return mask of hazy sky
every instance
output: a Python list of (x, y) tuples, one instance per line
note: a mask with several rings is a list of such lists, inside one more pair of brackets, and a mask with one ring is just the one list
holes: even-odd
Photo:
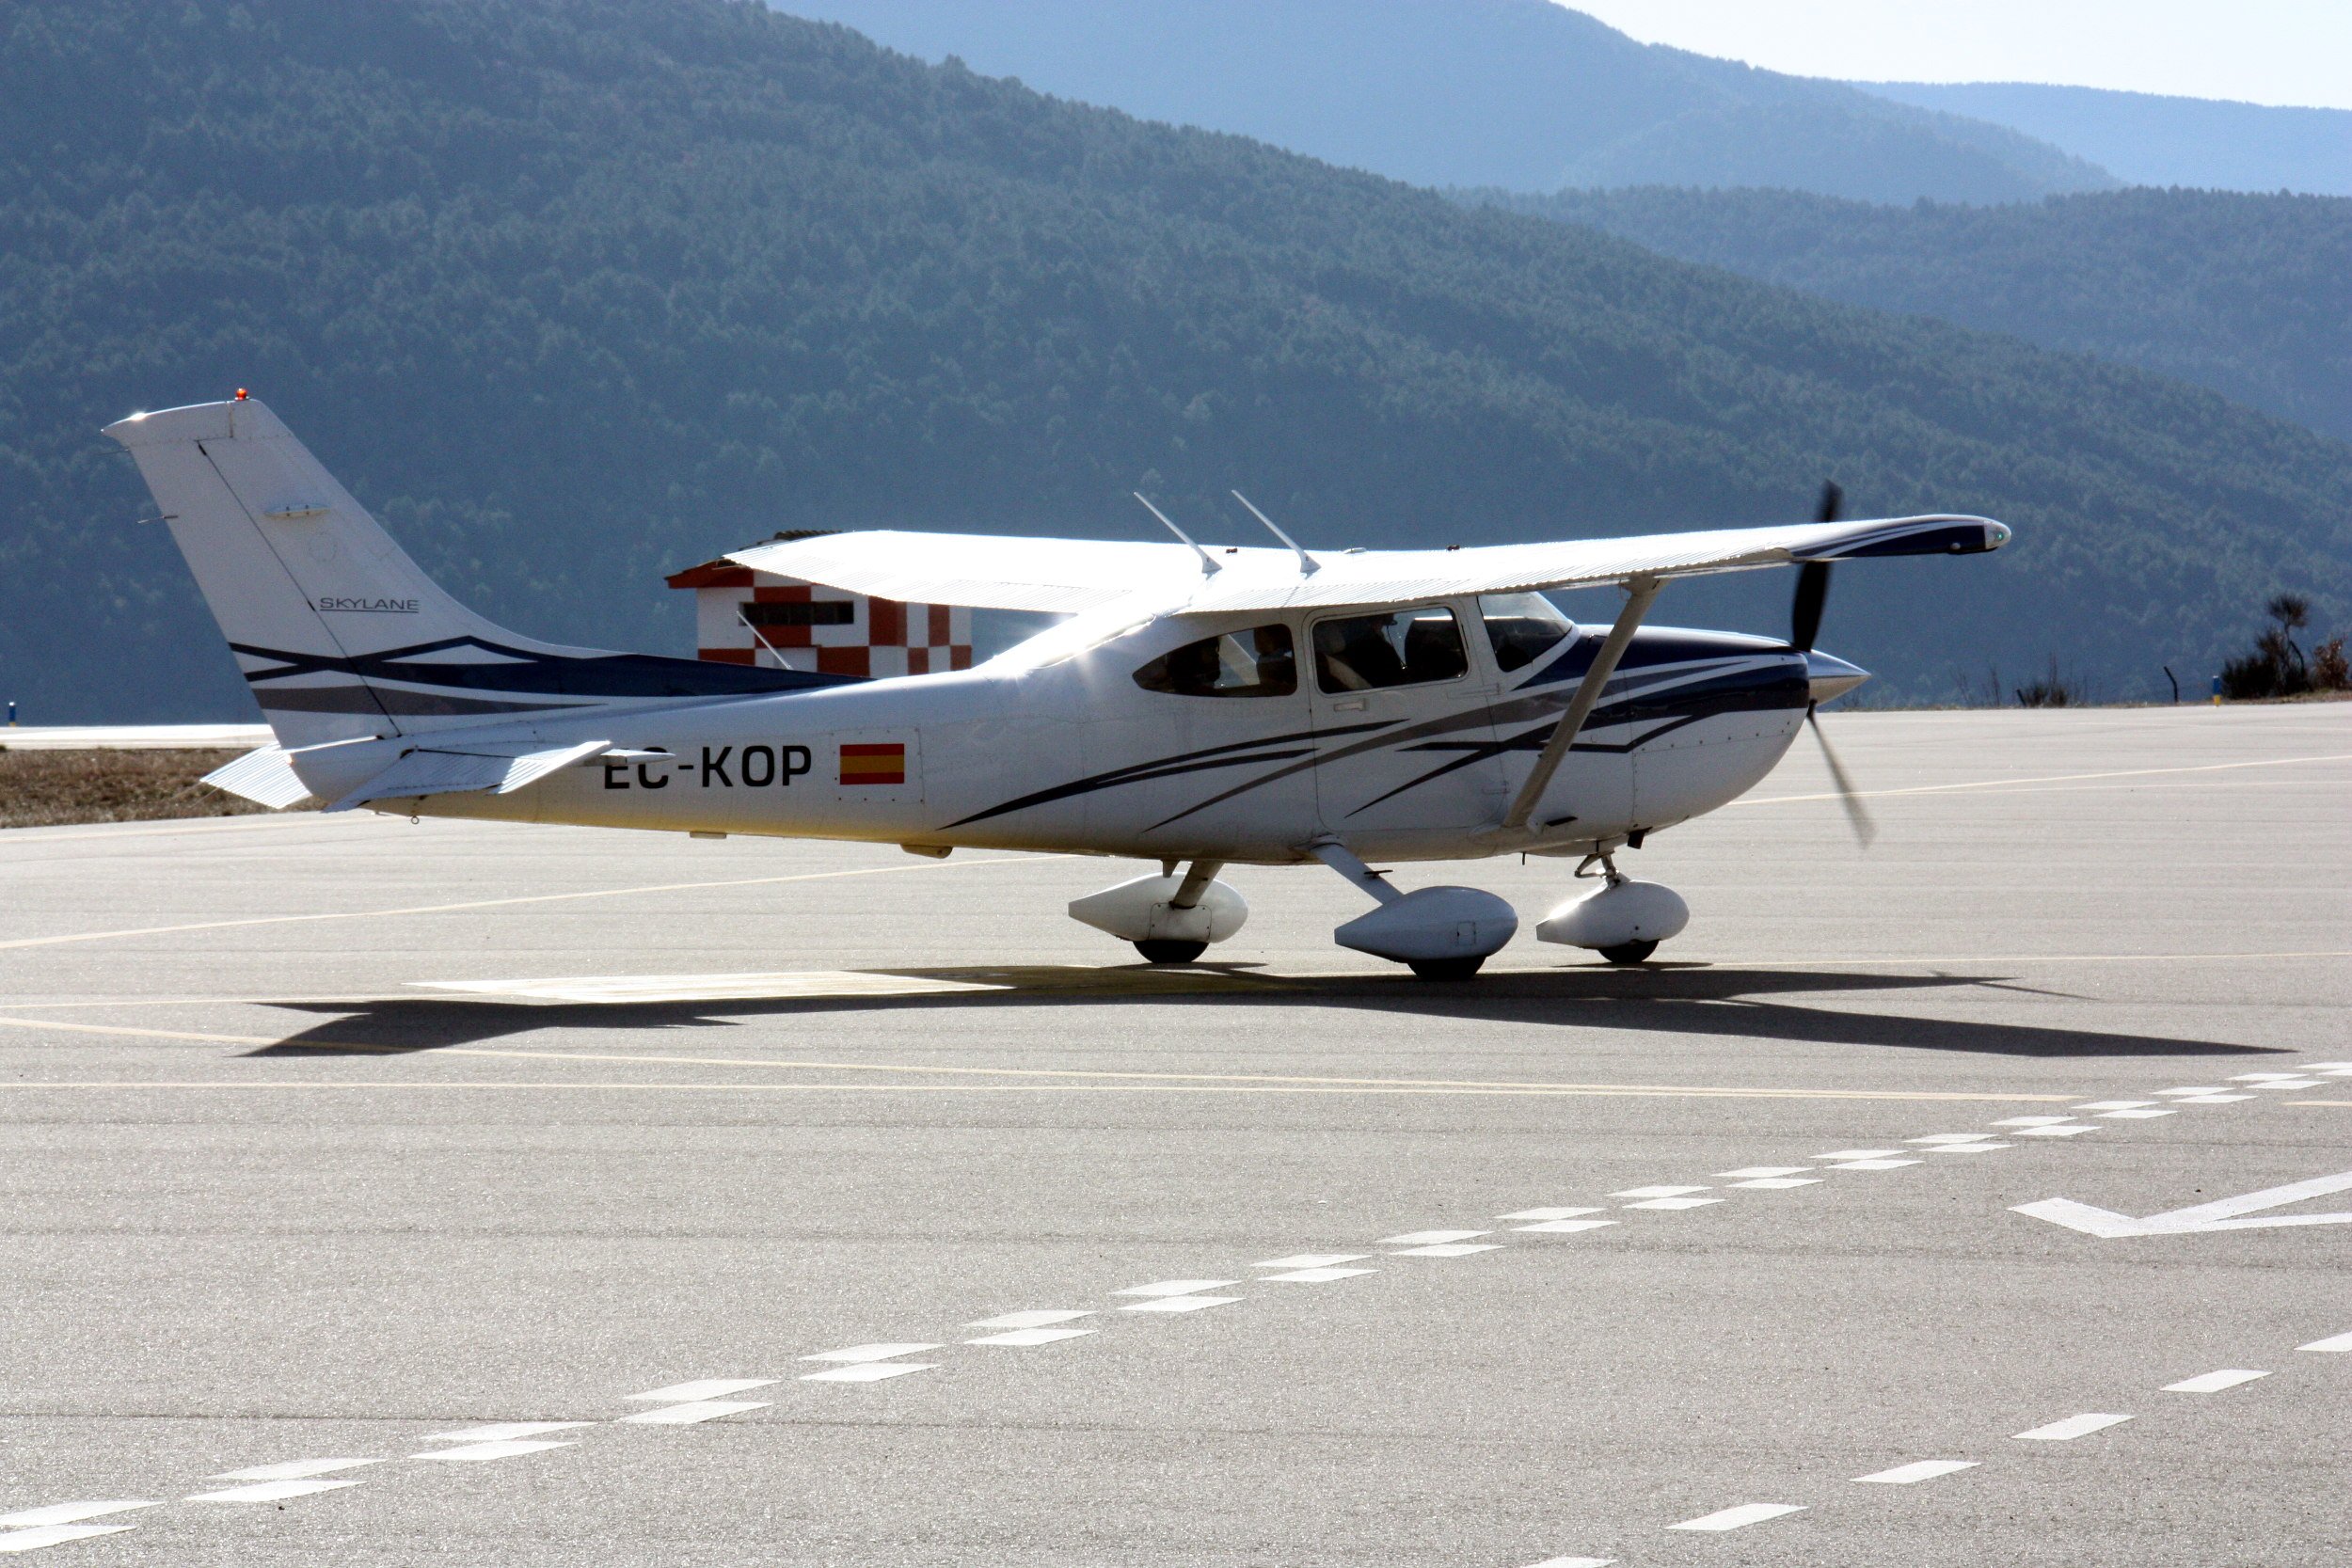
[(1853, 80), (2014, 81), (2065, 84), (2259, 103), (2352, 108), (2352, 0), (1567, 0), (1570, 5), (1645, 42), (1659, 42), (1789, 72)]

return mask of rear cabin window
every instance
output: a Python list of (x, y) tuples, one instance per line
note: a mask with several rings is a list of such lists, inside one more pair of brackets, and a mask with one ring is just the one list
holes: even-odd
[(1424, 607), (1397, 611), (1316, 622), (1312, 633), (1318, 686), (1325, 693), (1343, 693), (1454, 680), (1467, 673), (1467, 657), (1459, 626), (1452, 611), (1441, 607)]
[(1145, 689), (1175, 695), (1229, 698), (1275, 697), (1294, 694), (1298, 687), (1294, 639), (1287, 625), (1274, 624), (1208, 637), (1163, 654), (1136, 671), (1135, 681)]
[(1576, 630), (1574, 625), (1544, 594), (1530, 593), (1481, 597), (1480, 610), (1498, 668), (1506, 673), (1518, 670), (1543, 656)]

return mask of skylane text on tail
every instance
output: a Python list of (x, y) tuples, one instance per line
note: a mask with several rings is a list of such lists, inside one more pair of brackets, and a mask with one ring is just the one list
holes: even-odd
[[(1462, 886), (1400, 891), (1366, 862), (1470, 859), (1508, 851), (1587, 858), (1601, 885), (1552, 912), (1537, 934), (1636, 963), (1688, 920), (1677, 895), (1617, 872), (1615, 851), (1736, 799), (1769, 774), (1817, 705), (1868, 677), (1811, 646), (1832, 561), (1879, 556), (1982, 553), (2008, 541), (2004, 525), (1958, 515), (1839, 522), (1834, 487), (1816, 524), (1443, 550), (1315, 551), (1295, 546), (1241, 547), (872, 531), (810, 537), (739, 552), (742, 563), (858, 593), (932, 603), (1061, 613), (1068, 620), (968, 672), (870, 680), (548, 644), (493, 626), (439, 590), (260, 401), (233, 400), (139, 415), (106, 429), (134, 456), (277, 738), (210, 781), (262, 803), (596, 826), (882, 841), (931, 855), (965, 847), (1083, 852), (1159, 862), (1161, 871), (1076, 901), (1070, 911), (1163, 962), (1190, 960), (1240, 928), (1247, 904), (1217, 874), (1226, 863), (1328, 863), (1375, 901), (1334, 938), (1433, 977), (1466, 977), (1516, 933), (1518, 915), (1497, 896)], [(1661, 586), (1676, 577), (1783, 565), (1802, 568), (1789, 641), (1645, 625)], [(1613, 626), (1575, 626), (1541, 591), (1615, 584), (1627, 594)]]

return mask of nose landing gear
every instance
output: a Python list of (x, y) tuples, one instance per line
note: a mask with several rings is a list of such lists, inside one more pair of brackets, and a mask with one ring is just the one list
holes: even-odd
[(1661, 884), (1633, 880), (1616, 869), (1612, 851), (1604, 850), (1587, 857), (1576, 871), (1579, 878), (1589, 878), (1597, 863), (1604, 886), (1557, 906), (1537, 927), (1538, 940), (1591, 949), (1612, 965), (1633, 966), (1646, 961), (1661, 944), (1688, 927), (1689, 908), (1681, 896)]

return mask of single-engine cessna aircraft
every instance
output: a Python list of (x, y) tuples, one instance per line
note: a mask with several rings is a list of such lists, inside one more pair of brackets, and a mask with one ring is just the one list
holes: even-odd
[[(1334, 940), (1435, 978), (1466, 979), (1518, 931), (1510, 904), (1467, 886), (1400, 890), (1367, 862), (1461, 860), (1509, 852), (1581, 857), (1599, 885), (1549, 913), (1536, 935), (1637, 964), (1688, 923), (1680, 896), (1618, 872), (1615, 851), (1734, 800), (1768, 775), (1817, 705), (1868, 677), (1811, 647), (1834, 560), (1991, 551), (2010, 537), (2001, 523), (1958, 515), (1840, 523), (1833, 486), (1816, 524), (1434, 550), (1307, 550), (1259, 514), (1279, 546), (1168, 545), (864, 531), (759, 546), (731, 558), (765, 571), (889, 599), (1067, 614), (1061, 623), (966, 672), (874, 680), (548, 645), (490, 625), (437, 588), (262, 404), (236, 399), (139, 415), (107, 428), (134, 455), (277, 738), (211, 775), (210, 784), (277, 808), (314, 796), (335, 810), (882, 842), (935, 857), (967, 846), (1156, 860), (1159, 871), (1074, 901), (1068, 911), (1162, 963), (1190, 962), (1241, 927), (1247, 904), (1217, 874), (1227, 863), (1327, 864), (1375, 901)], [(1789, 641), (1643, 626), (1663, 583), (1679, 576), (1791, 564), (1801, 567)], [(1614, 584), (1626, 594), (1613, 626), (1573, 626), (1540, 591)]]

